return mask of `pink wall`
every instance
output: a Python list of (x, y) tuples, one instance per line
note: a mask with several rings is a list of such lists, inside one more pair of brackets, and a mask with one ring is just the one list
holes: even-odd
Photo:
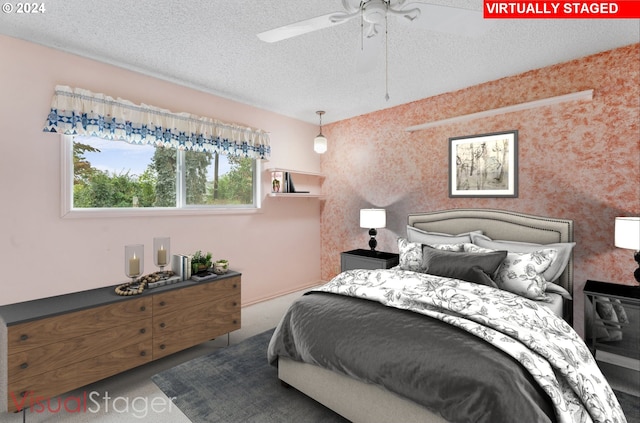
[[(0, 35), (0, 80), (3, 86), (0, 101), (0, 199), (0, 266), (3, 272), (0, 282), (0, 305), (120, 283), (124, 281), (124, 244), (145, 243), (146, 262), (145, 273), (153, 271), (151, 251), (153, 236), (171, 236), (172, 252), (191, 253), (199, 249), (210, 251), (218, 258), (229, 258), (232, 269), (243, 272), (243, 305), (316, 284), (320, 279), (320, 200), (286, 200), (266, 198), (260, 213), (193, 216), (64, 219), (60, 217), (60, 136), (42, 132), (55, 85), (64, 84), (181, 112), (187, 112), (260, 128), (270, 132), (273, 154), (266, 167), (282, 167), (319, 172), (320, 162), (311, 145), (318, 127), (144, 75)], [(264, 193), (268, 189), (270, 180), (263, 183)]]
[[(529, 72), (328, 125), (325, 129), (329, 142), (328, 151), (320, 162), (326, 177), (323, 188), (327, 198), (322, 211), (322, 277), (327, 280), (339, 272), (339, 252), (355, 248), (366, 248), (368, 236), (359, 226), (358, 209), (373, 206), (387, 208), (387, 228), (379, 231), (379, 249), (397, 252), (396, 238), (405, 235), (406, 215), (413, 212), (470, 207), (496, 208), (575, 220), (575, 249), (576, 323), (582, 322), (583, 298), (581, 291), (587, 278), (632, 285), (634, 264), (631, 251), (616, 249), (613, 244), (613, 226), (615, 216), (640, 215), (640, 43), (570, 62)], [(452, 199), (448, 197), (448, 137), (488, 133), (514, 129), (519, 130), (519, 197), (515, 199)], [(409, 133), (403, 130), (408, 126), (570, 93), (594, 88), (594, 101), (568, 103), (512, 113)]]

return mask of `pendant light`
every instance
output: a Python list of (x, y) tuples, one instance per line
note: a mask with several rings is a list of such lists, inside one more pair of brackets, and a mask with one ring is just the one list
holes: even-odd
[(320, 130), (319, 134), (315, 137), (314, 142), (314, 151), (319, 154), (324, 154), (327, 150), (327, 141), (326, 137), (322, 133), (322, 115), (326, 112), (322, 111), (318, 111), (315, 113), (319, 115), (319, 124)]

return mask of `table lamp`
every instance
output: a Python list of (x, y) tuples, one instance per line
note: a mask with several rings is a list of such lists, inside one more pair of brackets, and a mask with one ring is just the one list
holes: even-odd
[(374, 252), (377, 245), (377, 242), (375, 238), (377, 234), (377, 229), (386, 227), (386, 213), (385, 209), (360, 209), (360, 228), (369, 228), (369, 236), (370, 234), (369, 247)]
[(615, 217), (615, 247), (635, 250), (634, 260), (638, 263), (639, 267), (635, 270), (634, 275), (637, 282), (640, 283), (640, 217)]

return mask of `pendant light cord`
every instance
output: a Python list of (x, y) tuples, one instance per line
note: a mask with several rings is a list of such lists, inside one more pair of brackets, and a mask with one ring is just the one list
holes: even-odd
[(387, 12), (385, 15), (385, 90), (386, 88), (385, 100), (388, 101), (389, 99), (389, 91), (388, 87), (389, 83), (388, 60), (388, 13), (389, 3), (387, 3)]

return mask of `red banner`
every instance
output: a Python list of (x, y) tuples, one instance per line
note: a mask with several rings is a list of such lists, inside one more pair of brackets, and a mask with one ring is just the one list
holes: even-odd
[(489, 19), (602, 19), (640, 19), (640, 1), (622, 1), (608, 2), (586, 1), (502, 1), (484, 0), (484, 18)]

